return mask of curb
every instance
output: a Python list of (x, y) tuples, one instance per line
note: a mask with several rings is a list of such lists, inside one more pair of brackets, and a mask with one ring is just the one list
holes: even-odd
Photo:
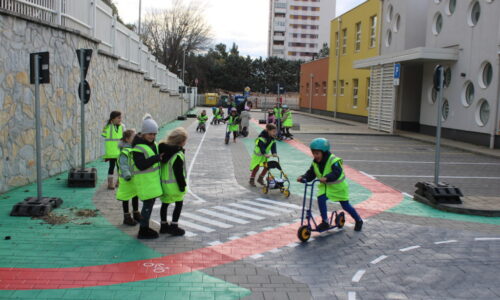
[(450, 204), (442, 204), (431, 201), (426, 198), (416, 194), (414, 194), (413, 200), (425, 204), (434, 208), (442, 211), (460, 214), (467, 215), (481, 216), (488, 217), (500, 217), (500, 210), (488, 210), (476, 209), (460, 207), (456, 205)]

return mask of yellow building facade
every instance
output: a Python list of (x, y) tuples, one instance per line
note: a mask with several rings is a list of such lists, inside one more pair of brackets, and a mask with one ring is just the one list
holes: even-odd
[(356, 7), (331, 21), (331, 37), (329, 63), (328, 82), (327, 110), (331, 112), (335, 112), (337, 116), (360, 121), (366, 121), (368, 113), (370, 78), (370, 70), (353, 69), (353, 62), (362, 59), (378, 56), (380, 51), (379, 42), (381, 4), (381, 0), (369, 0)]

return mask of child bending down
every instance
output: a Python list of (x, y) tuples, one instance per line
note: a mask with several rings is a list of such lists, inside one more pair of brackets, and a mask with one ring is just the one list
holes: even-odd
[(272, 124), (267, 124), (266, 129), (261, 132), (259, 136), (255, 141), (255, 146), (251, 161), (250, 168), (251, 174), (249, 182), (250, 185), (256, 187), (255, 178), (261, 166), (263, 167), (263, 170), (259, 176), (257, 182), (262, 185), (265, 185), (264, 178), (268, 170), (264, 167), (264, 163), (267, 162), (268, 158), (272, 156), (277, 156), (276, 143), (275, 137), (276, 139), (277, 130), (276, 125)]
[(314, 157), (312, 164), (307, 173), (297, 179), (298, 182), (310, 182), (317, 178), (320, 180), (317, 193), (318, 206), (322, 217), (322, 223), (318, 225), (318, 231), (324, 231), (330, 228), (327, 209), (327, 200), (340, 203), (343, 209), (350, 214), (355, 221), (355, 231), (361, 231), (363, 222), (356, 210), (349, 204), (349, 188), (343, 168), (343, 160), (330, 152), (330, 145), (327, 139), (321, 138), (316, 138), (310, 144), (310, 148)]

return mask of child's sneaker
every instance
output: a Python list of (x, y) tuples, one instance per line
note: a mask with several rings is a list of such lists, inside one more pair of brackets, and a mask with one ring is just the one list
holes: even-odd
[(148, 227), (141, 227), (138, 234), (138, 239), (155, 239), (159, 237), (158, 233), (154, 230)]
[(354, 230), (359, 232), (360, 231), (362, 230), (363, 222), (361, 219), (360, 221), (356, 221), (355, 224)]
[(123, 224), (130, 226), (134, 226), (138, 224), (137, 223), (132, 217), (130, 213), (126, 213), (125, 215), (124, 213), (124, 219)]
[(161, 227), (159, 232), (162, 234), (169, 233), (170, 225), (167, 223), (161, 223)]
[(142, 220), (142, 216), (140, 212), (138, 211), (134, 211), (133, 213), (133, 217), (136, 222), (140, 222)]
[(324, 221), (318, 225), (317, 228), (318, 231), (321, 232), (328, 230), (330, 227), (330, 225), (326, 222)]
[(185, 234), (185, 230), (179, 227), (178, 228), (178, 224), (171, 224), (168, 228), (168, 233), (169, 233), (174, 236), (183, 236)]
[(255, 180), (255, 178), (250, 178), (249, 182), (250, 186), (255, 187), (256, 187)]

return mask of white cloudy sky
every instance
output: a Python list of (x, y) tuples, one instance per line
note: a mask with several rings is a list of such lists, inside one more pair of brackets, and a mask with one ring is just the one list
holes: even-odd
[[(229, 45), (235, 42), (239, 47), (241, 55), (249, 55), (253, 57), (266, 56), (267, 50), (268, 23), (269, 11), (269, 0), (197, 0), (206, 3), (207, 8), (206, 17), (208, 22), (212, 27), (214, 38), (214, 44), (222, 42)], [(139, 0), (114, 0), (118, 8), (121, 18), (127, 23), (135, 23), (138, 19), (138, 12)], [(168, 7), (172, 0), (143, 0), (143, 16), (149, 9), (159, 9)], [(337, 15), (342, 13), (365, 1), (366, 0), (337, 0)]]

